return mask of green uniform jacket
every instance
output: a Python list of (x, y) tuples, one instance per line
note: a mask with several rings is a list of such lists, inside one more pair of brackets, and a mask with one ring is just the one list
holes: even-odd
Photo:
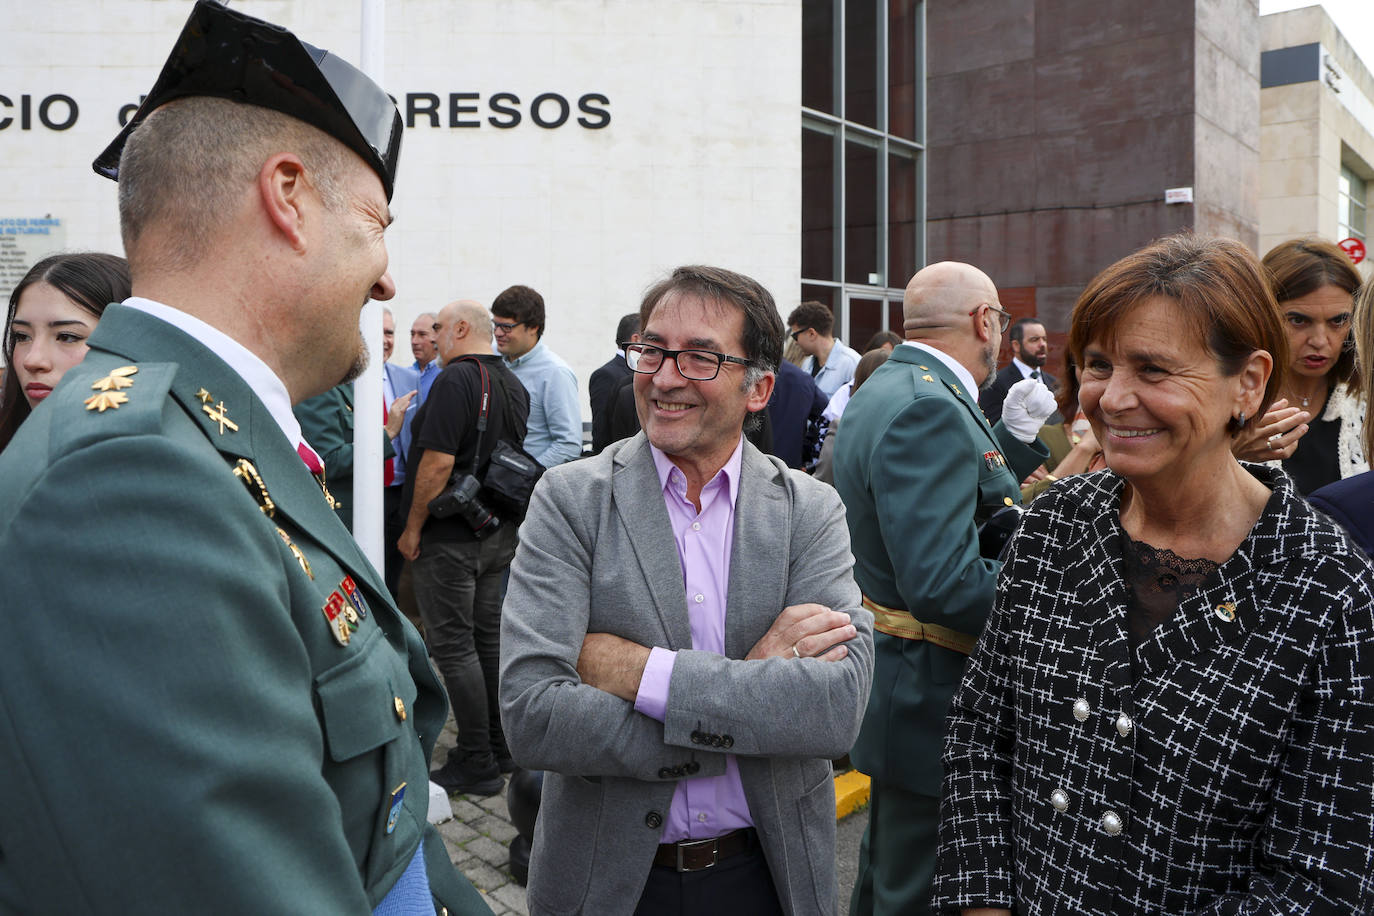
[[(990, 429), (975, 399), (941, 361), (917, 348), (903, 345), (867, 380), (844, 410), (844, 435), (836, 438), (834, 481), (845, 505), (855, 563), (855, 578), (864, 594), (881, 605), (909, 612), (918, 620), (972, 635), (979, 635), (992, 607), (999, 562), (980, 557), (976, 524), (1011, 500), (1020, 502), (1019, 482), (1047, 457), (1043, 444), (1021, 444), (1000, 424)], [(850, 758), (863, 773), (917, 793), (939, 796), (945, 715), (968, 658), (950, 649), (876, 632), (874, 682), (861, 731)]]
[(454, 913), (490, 913), (474, 890), (450, 865), (441, 837), (426, 821), (428, 761), (447, 709), (419, 635), (397, 611), (378, 576), (325, 502), (319, 486), (246, 383), (210, 350), (167, 323), (113, 304), (90, 339), (91, 351), (29, 419), (0, 458), (0, 597), (6, 631), (0, 654), (0, 913), (369, 913), (395, 883), (424, 837), (431, 890)]
[[(353, 452), (354, 440), (353, 383), (349, 382), (337, 386), (322, 394), (297, 404), (292, 410), (301, 425), (303, 439), (320, 455), (324, 465), (326, 486), (335, 503), (336, 514), (348, 529), (352, 531), (353, 501)], [(395, 453), (383, 430), (383, 459), (390, 459)]]

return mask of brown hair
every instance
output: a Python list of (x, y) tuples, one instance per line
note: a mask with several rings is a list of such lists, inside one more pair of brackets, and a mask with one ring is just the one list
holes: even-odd
[(521, 285), (513, 285), (499, 294), (492, 303), (491, 313), (498, 318), (511, 318), (516, 322), (535, 328), (537, 339), (541, 339), (545, 329), (546, 317), (544, 299), (538, 292), (527, 286)]
[[(1363, 285), (1354, 298), (1352, 331), (1351, 338), (1354, 342), (1358, 364), (1356, 377), (1362, 380), (1362, 394), (1367, 404), (1374, 403), (1374, 360), (1374, 282)], [(1367, 408), (1365, 415), (1362, 441), (1365, 460), (1374, 465), (1374, 417)]]
[[(1323, 239), (1310, 237), (1285, 241), (1274, 247), (1262, 258), (1272, 293), (1282, 309), (1283, 303), (1302, 297), (1329, 285), (1342, 289), (1353, 296), (1362, 284), (1360, 274), (1344, 251), (1336, 245)], [(1334, 383), (1345, 383), (1353, 393), (1360, 385), (1359, 368), (1356, 363), (1352, 336), (1346, 342), (1327, 375)]]
[(1172, 300), (1183, 313), (1185, 326), (1178, 330), (1196, 334), (1216, 359), (1224, 376), (1237, 375), (1252, 352), (1265, 349), (1275, 362), (1255, 417), (1246, 417), (1243, 425), (1233, 418), (1229, 427), (1234, 434), (1264, 414), (1282, 385), (1288, 367), (1288, 345), (1278, 307), (1266, 281), (1262, 267), (1250, 250), (1234, 240), (1181, 234), (1161, 239), (1108, 267), (1091, 282), (1078, 299), (1071, 320), (1067, 350), (1075, 364), (1082, 365), (1085, 347), (1095, 340), (1111, 341), (1122, 319), (1137, 306), (1157, 296)]
[(880, 348), (871, 350), (863, 354), (856, 366), (853, 378), (853, 385), (851, 391), (851, 397), (876, 369), (886, 362), (890, 355), (889, 351)]
[(816, 330), (821, 337), (830, 336), (833, 328), (833, 314), (830, 308), (819, 301), (809, 300), (802, 303), (793, 310), (788, 317), (787, 324), (802, 330), (810, 328)]

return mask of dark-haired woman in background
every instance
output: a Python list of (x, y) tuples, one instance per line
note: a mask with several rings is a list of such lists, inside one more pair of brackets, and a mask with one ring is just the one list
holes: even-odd
[(85, 343), (108, 303), (122, 301), (131, 295), (128, 265), (124, 258), (104, 253), (79, 252), (52, 255), (39, 261), (27, 272), (10, 294), (4, 342), (6, 371), (0, 406), (0, 450), (4, 449), (33, 408), (51, 392), (68, 369), (80, 362), (88, 349)]
[(1282, 315), (1291, 353), (1287, 379), (1277, 401), (1251, 435), (1237, 439), (1236, 455), (1244, 460), (1271, 461), (1279, 458), (1301, 494), (1307, 494), (1325, 485), (1369, 470), (1361, 444), (1366, 401), (1360, 390), (1360, 377), (1350, 338), (1353, 293), (1361, 286), (1361, 277), (1344, 252), (1331, 242), (1315, 238), (1287, 240), (1271, 249), (1262, 261)]
[[(1374, 472), (1366, 472), (1330, 484), (1311, 494), (1309, 500), (1313, 506), (1326, 513), (1343, 526), (1370, 556), (1374, 558)], [(1352, 332), (1363, 396), (1367, 404), (1374, 396), (1374, 284), (1366, 284), (1356, 296)], [(1366, 413), (1361, 444), (1366, 461), (1374, 456), (1374, 419)]]

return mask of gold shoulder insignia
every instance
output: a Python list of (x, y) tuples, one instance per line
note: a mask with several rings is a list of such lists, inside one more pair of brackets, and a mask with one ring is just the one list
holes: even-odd
[(124, 366), (112, 370), (108, 375), (95, 381), (90, 387), (99, 393), (87, 398), (84, 403), (87, 410), (95, 410), (101, 413), (108, 409), (116, 409), (121, 405), (128, 402), (128, 397), (120, 390), (131, 388), (134, 383), (129, 377), (137, 373), (139, 369), (135, 366)]
[(203, 405), (209, 403), (214, 400), (213, 396), (203, 387), (197, 391), (195, 396), (200, 400)]
[(918, 368), (924, 371), (929, 371), (929, 367), (924, 365), (918, 365)]
[(239, 429), (238, 425), (227, 417), (227, 408), (222, 400), (218, 405), (212, 406), (207, 402), (202, 405), (202, 411), (208, 416), (212, 423), (219, 424), (219, 434), (223, 435), (226, 428), (236, 433)]
[(112, 370), (110, 374), (92, 384), (92, 389), (99, 391), (115, 391), (132, 387), (133, 382), (129, 377), (139, 372), (136, 366), (124, 366)]
[(928, 382), (935, 382), (932, 376), (928, 374), (922, 376), (922, 380)]

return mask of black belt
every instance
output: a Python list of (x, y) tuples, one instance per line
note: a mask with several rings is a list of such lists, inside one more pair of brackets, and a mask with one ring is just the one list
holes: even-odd
[(757, 834), (755, 827), (737, 829), (719, 837), (697, 840), (686, 840), (658, 845), (653, 865), (672, 868), (679, 872), (692, 872), (707, 869), (726, 859), (745, 852), (758, 845)]

